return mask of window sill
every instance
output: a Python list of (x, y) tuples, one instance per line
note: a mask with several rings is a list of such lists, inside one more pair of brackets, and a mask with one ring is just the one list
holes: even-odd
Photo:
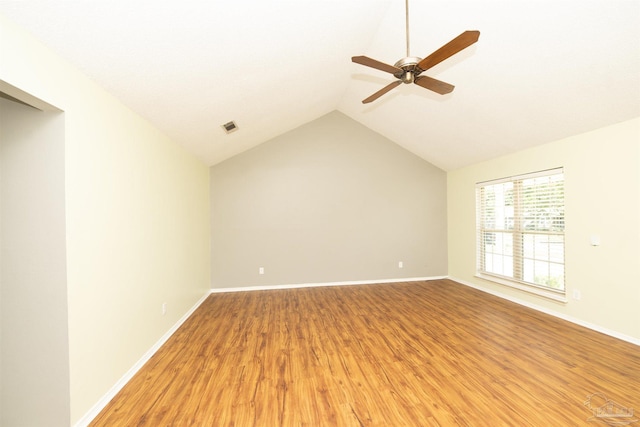
[(568, 301), (565, 293), (561, 291), (559, 292), (548, 290), (534, 286), (527, 285), (519, 282), (496, 276), (480, 273), (476, 273), (475, 277), (495, 283), (542, 297), (561, 303), (567, 303)]

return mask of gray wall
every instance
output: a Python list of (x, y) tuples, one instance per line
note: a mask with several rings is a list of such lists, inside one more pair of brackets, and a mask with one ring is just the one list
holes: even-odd
[(64, 117), (62, 113), (46, 113), (0, 98), (0, 307), (1, 352), (0, 375), (2, 387), (0, 425), (8, 427), (22, 426), (35, 427), (70, 426), (69, 357), (66, 278), (64, 171)]
[[(212, 215), (212, 287), (216, 288), (396, 279), (447, 275), (446, 173), (340, 113), (333, 112), (327, 115), (210, 168)], [(264, 275), (259, 274), (259, 267), (264, 267)], [(397, 267), (400, 260), (405, 268)]]

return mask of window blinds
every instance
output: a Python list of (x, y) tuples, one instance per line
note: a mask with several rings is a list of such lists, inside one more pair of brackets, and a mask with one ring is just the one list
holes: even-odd
[(564, 174), (562, 168), (484, 182), (476, 184), (477, 206), (477, 269), (479, 273), (493, 275), (518, 282), (564, 292)]

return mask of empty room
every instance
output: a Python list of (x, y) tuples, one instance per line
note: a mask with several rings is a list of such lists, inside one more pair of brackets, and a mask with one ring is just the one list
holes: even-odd
[(635, 0), (548, 1), (311, 0), (167, 1), (0, 0), (0, 425), (8, 427), (199, 426), (537, 426), (640, 425), (640, 40), (640, 3)]

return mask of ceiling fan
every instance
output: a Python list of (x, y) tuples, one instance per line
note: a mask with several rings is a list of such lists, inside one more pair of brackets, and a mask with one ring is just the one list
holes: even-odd
[(372, 102), (402, 83), (409, 84), (413, 83), (442, 95), (449, 93), (454, 89), (453, 85), (438, 80), (421, 74), (436, 65), (478, 41), (480, 32), (475, 30), (464, 32), (441, 47), (425, 58), (411, 57), (409, 50), (409, 13), (408, 0), (405, 0), (406, 16), (406, 42), (407, 48), (405, 57), (397, 61), (393, 66), (365, 56), (355, 56), (351, 58), (353, 62), (393, 74), (397, 79), (361, 102), (364, 104)]

